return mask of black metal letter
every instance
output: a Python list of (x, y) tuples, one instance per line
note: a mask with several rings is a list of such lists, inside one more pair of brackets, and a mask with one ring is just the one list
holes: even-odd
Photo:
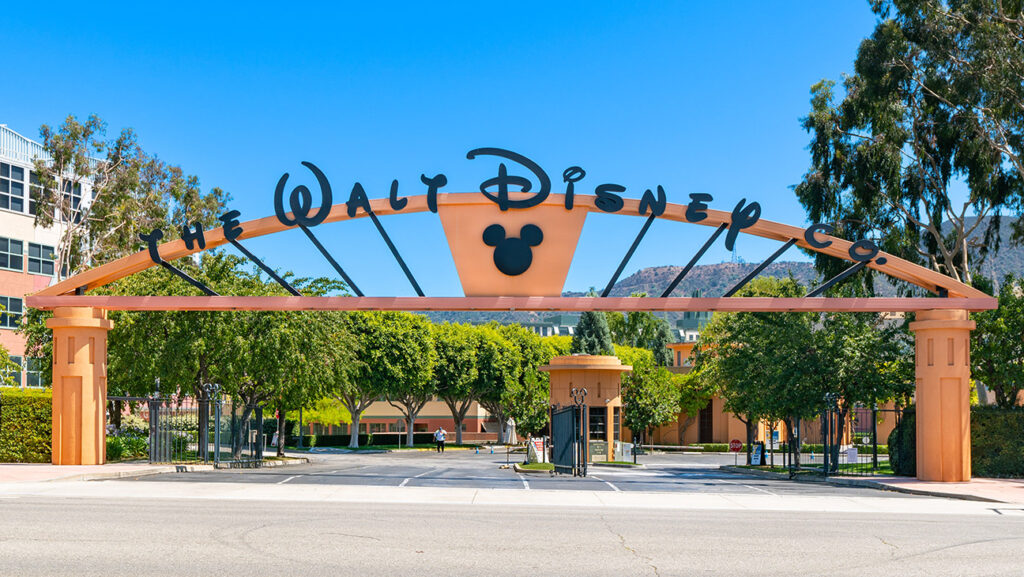
[(725, 246), (727, 250), (732, 251), (734, 247), (735, 241), (740, 231), (753, 225), (759, 220), (761, 212), (761, 208), (758, 202), (753, 202), (745, 206), (746, 200), (744, 197), (736, 206), (733, 211), (728, 233), (726, 237)]
[(242, 234), (243, 230), (238, 219), (241, 213), (237, 210), (231, 210), (217, 218), (223, 223), (223, 230), (225, 238), (229, 241), (232, 241), (236, 239)]
[[(538, 179), (540, 186), (539, 190), (529, 199), (513, 200), (508, 199), (509, 185), (521, 187), (519, 192), (529, 192), (532, 186), (528, 178), (518, 176), (509, 176), (504, 162), (499, 164), (498, 176), (484, 181), (480, 186), (480, 192), (499, 205), (500, 210), (505, 211), (511, 208), (530, 208), (543, 202), (550, 195), (551, 183), (549, 177), (535, 162), (517, 153), (499, 148), (481, 148), (472, 150), (467, 153), (467, 159), (473, 159), (478, 155), (496, 156), (514, 161), (530, 170)], [(487, 189), (493, 186), (497, 186), (497, 193), (492, 193)]]
[(421, 174), (421, 182), (428, 186), (427, 196), (428, 208), (430, 212), (437, 213), (437, 195), (439, 188), (445, 186), (447, 183), (447, 177), (443, 174), (439, 174), (429, 179), (425, 174)]
[(574, 205), (574, 184), (584, 178), (586, 174), (584, 170), (580, 167), (574, 166), (566, 169), (563, 173), (563, 180), (566, 184), (565, 203), (565, 208), (570, 211)]
[(193, 223), (194, 230), (191, 230), (187, 225), (183, 225), (181, 229), (181, 236), (189, 250), (193, 250), (195, 243), (198, 243), (199, 247), (201, 250), (206, 248), (206, 244), (203, 225), (200, 221)]
[(288, 218), (283, 205), (284, 187), (289, 176), (286, 172), (280, 179), (275, 189), (274, 200), (275, 213), (280, 222), (288, 226), (299, 224), (305, 226), (315, 226), (324, 221), (330, 212), (333, 200), (332, 190), (328, 180), (322, 171), (310, 162), (303, 161), (300, 163), (310, 169), (318, 181), (321, 193), (321, 203), (315, 215), (310, 218), (309, 213), (312, 207), (312, 194), (304, 184), (294, 188), (289, 197), (289, 205), (292, 211), (293, 218)]
[(398, 211), (404, 209), (408, 202), (408, 198), (398, 198), (398, 189), (399, 185), (398, 180), (393, 180), (391, 184), (389, 199), (390, 206), (393, 210)]
[(657, 189), (657, 199), (649, 188), (647, 189), (642, 196), (639, 206), (639, 215), (646, 215), (649, 208), (652, 215), (656, 217), (662, 215), (665, 211), (667, 202), (667, 198), (664, 190), (662, 186), (658, 184)]
[(713, 196), (706, 193), (690, 193), (691, 201), (687, 207), (685, 215), (687, 221), (693, 223), (699, 222), (707, 218), (708, 202), (713, 201)]
[(155, 263), (159, 264), (163, 262), (158, 250), (158, 241), (163, 238), (164, 234), (161, 229), (158, 228), (153, 230), (150, 234), (140, 233), (139, 238), (147, 243), (148, 250), (151, 260)]
[(353, 187), (348, 202), (346, 203), (347, 213), (350, 218), (355, 217), (358, 208), (362, 207), (367, 214), (371, 214), (371, 209), (369, 201), (364, 189), (360, 183), (356, 182)]
[(826, 234), (830, 234), (834, 231), (834, 227), (831, 225), (823, 223), (817, 223), (812, 225), (805, 230), (804, 239), (811, 247), (820, 249), (825, 248), (834, 243), (830, 240), (820, 241), (814, 236), (818, 231)]
[(624, 204), (622, 197), (615, 193), (625, 192), (626, 187), (616, 184), (602, 184), (595, 187), (595, 192), (597, 196), (595, 204), (601, 211), (613, 213), (621, 210)]

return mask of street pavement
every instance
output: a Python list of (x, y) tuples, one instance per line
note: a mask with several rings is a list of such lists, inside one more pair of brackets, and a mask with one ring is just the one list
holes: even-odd
[(1024, 544), (1024, 506), (906, 495), (870, 489), (768, 479), (717, 471), (729, 456), (648, 456), (646, 469), (593, 468), (588, 479), (517, 474), (500, 468), (505, 456), (451, 451), (444, 454), (413, 452), (384, 454), (316, 455), (316, 463), (270, 469), (157, 474), (135, 479), (0, 484), (0, 576), (75, 575), (331, 575), (609, 575), (834, 575), (967, 576), (1024, 574), (1019, 552)]

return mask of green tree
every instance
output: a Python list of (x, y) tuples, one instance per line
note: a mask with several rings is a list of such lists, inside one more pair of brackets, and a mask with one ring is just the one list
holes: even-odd
[(506, 437), (506, 424), (515, 391), (520, 381), (520, 367), (519, 352), (493, 325), (475, 326), (477, 333), (477, 382), (472, 386), (480, 391), (479, 404), (497, 420), (499, 440)]
[[(811, 112), (802, 124), (811, 135), (811, 167), (795, 190), (811, 220), (834, 223), (839, 233), (852, 238), (878, 238), (883, 249), (967, 283), (987, 252), (997, 250), (1000, 219), (995, 218), (1006, 205), (1021, 205), (1022, 179), (1020, 156), (1024, 135), (1024, 91), (1020, 90), (1024, 56), (1021, 4), (978, 0), (873, 0), (873, 8), (881, 17), (872, 35), (860, 44), (854, 66), (856, 73), (844, 79), (844, 98), (837, 104), (830, 80), (812, 86)], [(845, 264), (818, 253), (816, 264), (823, 273), (832, 274)], [(958, 180), (967, 184), (967, 196), (962, 202), (951, 199), (950, 190)], [(861, 277), (870, 291), (870, 270)]]
[(548, 420), (550, 397), (550, 382), (548, 373), (538, 371), (538, 367), (547, 364), (557, 353), (557, 343), (546, 340), (527, 328), (516, 324), (495, 327), (518, 353), (519, 367), (517, 383), (510, 389), (506, 396), (508, 413), (516, 424), (518, 432), (527, 434), (538, 432)]
[(480, 392), (474, 385), (478, 384), (477, 373), (477, 340), (475, 331), (471, 325), (442, 323), (432, 325), (434, 348), (438, 357), (436, 366), (433, 374), (438, 397), (444, 401), (451, 411), (455, 425), (456, 444), (463, 444), (463, 423), (467, 412), (472, 403), (478, 399)]
[[(660, 366), (668, 366), (672, 364), (672, 352), (667, 348), (668, 344), (675, 342), (670, 325), (666, 320), (656, 317), (653, 313), (645, 311), (632, 311), (627, 313), (605, 313), (613, 342), (618, 345), (646, 348), (653, 353), (656, 364)], [(648, 293), (638, 292), (630, 295), (632, 297), (646, 297)]]
[(412, 445), (415, 420), (425, 404), (432, 399), (436, 391), (433, 376), (437, 355), (434, 349), (429, 322), (425, 316), (398, 312), (353, 313), (352, 330), (359, 343), (359, 359), (362, 363), (358, 370), (358, 379), (367, 384), (370, 391), (377, 391), (379, 395), (401, 411), (406, 422), (408, 444)]
[(994, 393), (996, 404), (1001, 407), (1014, 407), (1019, 403), (1020, 391), (1024, 389), (1024, 340), (1021, 336), (1024, 332), (1024, 283), (1020, 278), (1009, 276), (1004, 280), (998, 297), (999, 305), (997, 309), (976, 313), (972, 316), (978, 325), (972, 335), (971, 355), (972, 375)]
[(571, 350), (572, 354), (610, 355), (613, 351), (613, 345), (606, 315), (598, 312), (588, 311), (582, 314), (572, 339)]
[(673, 420), (679, 411), (679, 396), (678, 379), (665, 368), (656, 364), (654, 354), (647, 349), (618, 345), (615, 353), (624, 363), (632, 366), (632, 371), (622, 375), (621, 395), (623, 406), (623, 424), (636, 435)]
[[(747, 427), (748, 464), (755, 423), (763, 419), (780, 420), (813, 416), (821, 410), (825, 398), (813, 336), (814, 315), (806, 313), (716, 313), (702, 332), (696, 348), (695, 377), (704, 381), (704, 387), (717, 390), (724, 400), (725, 408), (737, 416)], [(754, 280), (740, 291), (739, 296), (795, 297), (805, 293), (805, 289), (793, 280), (762, 277)]]
[[(0, 344), (0, 386), (16, 386), (14, 374), (21, 371), (21, 367), (11, 360), (7, 349)], [(3, 307), (0, 307), (0, 314), (3, 314)]]
[(200, 222), (209, 229), (217, 224), (216, 216), (222, 212), (229, 195), (217, 188), (203, 194), (197, 179), (143, 151), (134, 132), (126, 128), (114, 139), (106, 139), (106, 125), (98, 116), (92, 115), (84, 123), (69, 115), (56, 130), (45, 124), (40, 128), (41, 144), (49, 158), (36, 159), (34, 169), (40, 185), (32, 187), (31, 197), (36, 206), (36, 225), (45, 228), (60, 223), (60, 236), (55, 248), (55, 281), (60, 278), (61, 270), (73, 274), (82, 270), (134, 252), (139, 244), (138, 234), (159, 227), (164, 230), (167, 239), (177, 238), (177, 225)]

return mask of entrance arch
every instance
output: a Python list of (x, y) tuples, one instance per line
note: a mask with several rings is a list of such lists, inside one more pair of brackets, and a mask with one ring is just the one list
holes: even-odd
[[(357, 182), (347, 202), (330, 205), (332, 194), (325, 176), (308, 162), (321, 186), (322, 204), (311, 217), (311, 194), (305, 186), (295, 188), (289, 200), (293, 212), (283, 211), (285, 175), (277, 185), (275, 215), (241, 223), (237, 210), (221, 215), (222, 227), (204, 232), (201, 226), (182, 229), (182, 239), (161, 243), (162, 232), (143, 236), (149, 248), (81, 273), (27, 297), (28, 306), (55, 312), (48, 325), (54, 332), (53, 382), (54, 392), (53, 462), (58, 465), (103, 463), (103, 411), (106, 395), (106, 333), (111, 327), (107, 310), (397, 310), (420, 311), (780, 311), (915, 312), (916, 373), (918, 476), (922, 480), (963, 481), (970, 479), (969, 408), (969, 335), (974, 326), (968, 312), (996, 308), (996, 299), (942, 274), (880, 251), (871, 241), (839, 239), (825, 223), (802, 228), (760, 219), (761, 205), (742, 201), (730, 212), (709, 208), (710, 195), (692, 194), (690, 204), (667, 203), (659, 186), (658, 196), (648, 190), (641, 199), (621, 198), (615, 185), (598, 185), (595, 195), (574, 194), (571, 169), (566, 170), (567, 193), (557, 194), (542, 190), (535, 193), (518, 181), (524, 192), (508, 192), (504, 164), (498, 174), (506, 181), (487, 180), (476, 193), (437, 193), (444, 177), (423, 178), (428, 194), (398, 198), (395, 184), (390, 198), (368, 199)], [(95, 296), (87, 292), (157, 265), (183, 276), (172, 264), (174, 260), (231, 243), (282, 284), (295, 296), (262, 297), (221, 295), (193, 280), (204, 296)], [(370, 217), (420, 297), (363, 296), (335, 258), (316, 240), (316, 226)], [(710, 237), (661, 296), (632, 298), (606, 296), (651, 224), (656, 219), (710, 227)], [(646, 218), (601, 297), (561, 297), (561, 292), (587, 215), (594, 212)], [(430, 211), (439, 215), (463, 290), (464, 296), (425, 296), (378, 218)], [(298, 227), (353, 289), (357, 296), (303, 297), (243, 246), (240, 242)], [(712, 243), (724, 234), (727, 247), (742, 233), (782, 242), (782, 247), (722, 298), (671, 297), (674, 288)], [(803, 298), (759, 298), (730, 296), (793, 245), (850, 262), (847, 270)], [(823, 290), (865, 267), (924, 289), (940, 298), (827, 298)]]

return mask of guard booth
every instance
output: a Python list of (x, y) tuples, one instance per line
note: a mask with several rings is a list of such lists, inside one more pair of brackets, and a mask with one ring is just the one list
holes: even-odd
[(621, 420), (622, 416), (621, 375), (632, 370), (631, 366), (622, 364), (618, 357), (598, 355), (574, 355), (556, 357), (538, 370), (550, 373), (550, 400), (552, 408), (552, 436), (555, 443), (554, 412), (564, 407), (582, 406), (586, 417), (580, 419), (585, 441), (584, 462), (626, 460), (625, 449), (621, 441)]

